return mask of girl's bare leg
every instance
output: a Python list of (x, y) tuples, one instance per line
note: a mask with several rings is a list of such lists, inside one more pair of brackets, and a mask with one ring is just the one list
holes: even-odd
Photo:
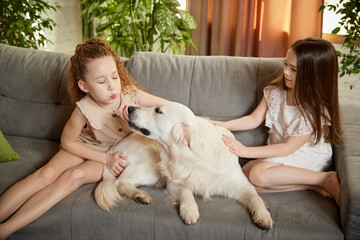
[(83, 162), (83, 159), (82, 159), (62, 150), (60, 150), (48, 163), (34, 173), (15, 184), (6, 191), (4, 193), (0, 198), (0, 223), (4, 221), (16, 211), (20, 208), (22, 204), (37, 192), (44, 188), (55, 181), (64, 171), (79, 164)]
[(285, 192), (294, 191), (309, 190), (314, 191), (328, 198), (332, 198), (332, 195), (323, 189), (319, 187), (315, 186), (307, 185), (295, 185), (291, 186), (275, 187), (269, 188), (257, 187), (255, 186), (257, 192), (265, 192), (269, 193), (276, 192)]
[(40, 217), (57, 203), (63, 199), (82, 185), (88, 183), (96, 182), (101, 179), (103, 170), (103, 164), (92, 161), (86, 161), (81, 164), (70, 169), (65, 172), (53, 183), (38, 192), (26, 201), (16, 213), (0, 226), (0, 239), (5, 239), (10, 235), (25, 226), (29, 224)]
[[(316, 186), (304, 185), (299, 185), (285, 186), (284, 184), (284, 186), (268, 188), (260, 187), (255, 186), (257, 192), (282, 192), (293, 191), (306, 190), (310, 190), (315, 191), (324, 196), (328, 198), (332, 198), (332, 195), (328, 192), (321, 188)], [(250, 170), (249, 170), (243, 173), (249, 179)]]
[(306, 169), (283, 165), (279, 165), (271, 162), (261, 162), (253, 167), (247, 175), (251, 183), (261, 190), (265, 191), (282, 191), (305, 190), (314, 190), (325, 196), (331, 195), (339, 206), (340, 199), (340, 185), (336, 171), (326, 172), (318, 172)]

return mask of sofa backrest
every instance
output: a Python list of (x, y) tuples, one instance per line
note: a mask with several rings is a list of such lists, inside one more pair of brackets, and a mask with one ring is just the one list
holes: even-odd
[(63, 128), (73, 109), (66, 87), (68, 77), (69, 63), (70, 55), (61, 53), (48, 52), (30, 49), (21, 48), (0, 44), (0, 129), (4, 134), (39, 138), (44, 139), (59, 140)]
[[(180, 102), (190, 107), (196, 115), (202, 116), (216, 120), (227, 120), (236, 118), (251, 113), (260, 101), (263, 95), (262, 90), (267, 82), (271, 81), (281, 73), (283, 65), (283, 58), (257, 58), (241, 57), (219, 56), (187, 56), (171, 55), (162, 53), (146, 52), (140, 52), (133, 55), (128, 61), (127, 66), (130, 73), (145, 90), (151, 93), (165, 98), (169, 100)], [(236, 138), (240, 140), (246, 145), (252, 146), (265, 144), (267, 136), (267, 131), (264, 126), (254, 130), (235, 133)]]
[[(262, 98), (262, 90), (266, 83), (276, 77), (282, 69), (283, 59), (234, 57), (218, 56), (195, 56), (173, 55), (149, 52), (135, 53), (129, 60), (122, 59), (130, 73), (145, 90), (152, 94), (185, 104), (193, 110), (195, 114), (217, 120), (227, 120), (235, 118), (251, 113)], [(66, 88), (71, 55), (66, 54), (21, 48), (0, 44), (0, 128), (5, 134), (55, 140), (59, 140), (64, 126), (74, 108)], [(235, 133), (235, 137), (247, 145), (260, 145), (265, 143), (267, 134), (266, 129), (262, 127), (254, 130)]]

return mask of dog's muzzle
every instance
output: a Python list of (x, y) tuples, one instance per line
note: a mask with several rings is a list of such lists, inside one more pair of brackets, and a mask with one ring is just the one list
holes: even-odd
[(150, 131), (144, 128), (140, 128), (132, 121), (136, 107), (130, 106), (128, 108), (128, 116), (130, 121), (128, 123), (129, 127), (134, 130), (139, 131), (146, 136), (149, 136), (150, 135)]

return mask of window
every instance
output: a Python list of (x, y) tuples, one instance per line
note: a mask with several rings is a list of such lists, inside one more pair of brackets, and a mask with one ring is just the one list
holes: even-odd
[[(344, 39), (343, 35), (347, 34), (346, 33), (346, 31), (343, 27), (335, 36), (335, 34), (331, 34), (332, 30), (341, 25), (338, 23), (343, 15), (335, 14), (335, 12), (331, 10), (331, 11), (327, 8), (325, 8), (323, 12), (322, 37), (327, 40), (333, 43), (343, 43)], [(334, 5), (340, 2), (338, 1), (340, 0), (325, 0), (323, 5), (327, 5), (329, 4)]]
[(187, 0), (178, 0), (178, 2), (179, 2), (181, 6), (180, 5), (179, 9), (184, 10), (186, 10), (187, 6)]

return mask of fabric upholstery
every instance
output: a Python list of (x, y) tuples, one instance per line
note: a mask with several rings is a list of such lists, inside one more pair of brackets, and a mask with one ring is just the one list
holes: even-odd
[(66, 83), (68, 75), (69, 63), (69, 56), (65, 54), (39, 51), (28, 49), (23, 49), (18, 52), (16, 47), (5, 46), (0, 48), (0, 71), (1, 77), (0, 84), (0, 128), (5, 134), (59, 140), (63, 128), (72, 111), (71, 101), (66, 89)]

